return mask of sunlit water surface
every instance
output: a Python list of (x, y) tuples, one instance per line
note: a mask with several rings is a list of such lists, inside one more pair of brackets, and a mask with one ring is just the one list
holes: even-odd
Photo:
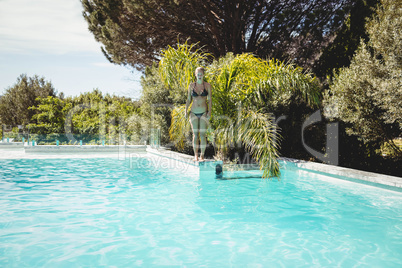
[(80, 266), (149, 267), (159, 266), (252, 267), (321, 267), (325, 266), (358, 267), (402, 267), (402, 194), (360, 184), (339, 180), (295, 170), (282, 170), (281, 180), (265, 180), (257, 178), (226, 180), (218, 180), (211, 176), (200, 176), (191, 170), (175, 169), (156, 165), (154, 159), (141, 158), (142, 165), (132, 165), (132, 161), (105, 158), (101, 159), (40, 159), (0, 160), (0, 267), (76, 267)]

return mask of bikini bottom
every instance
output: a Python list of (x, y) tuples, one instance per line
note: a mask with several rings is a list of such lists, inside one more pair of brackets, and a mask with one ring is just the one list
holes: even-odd
[(196, 116), (198, 117), (199, 120), (206, 112), (201, 113), (197, 113), (191, 112), (192, 113)]

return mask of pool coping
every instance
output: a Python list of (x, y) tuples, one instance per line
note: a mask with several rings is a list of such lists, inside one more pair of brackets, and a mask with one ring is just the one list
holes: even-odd
[(0, 142), (0, 149), (19, 149), (24, 147), (24, 144), (21, 142)]
[(130, 153), (128, 152), (146, 151), (147, 146), (145, 145), (86, 145), (39, 145), (33, 146), (27, 145), (29, 146), (24, 146), (25, 153), (29, 154), (32, 153), (84, 153), (89, 152), (94, 153), (92, 152), (106, 153), (110, 152), (112, 153), (125, 152)]
[(287, 169), (298, 168), (298, 169), (320, 174), (330, 176), (339, 179), (347, 180), (370, 185), (374, 186), (398, 191), (402, 191), (402, 177), (399, 177), (370, 172), (349, 168), (338, 166), (330, 165), (322, 163), (312, 162), (290, 158), (282, 157), (279, 159), (281, 167), (286, 170)]
[(148, 146), (146, 151), (151, 154), (156, 155), (161, 157), (165, 157), (174, 160), (179, 161), (192, 166), (197, 167), (198, 167), (200, 172), (211, 172), (215, 173), (217, 164), (218, 165), (223, 165), (223, 161), (221, 161), (213, 159), (206, 159), (203, 161), (194, 161), (194, 156), (189, 155), (173, 151), (167, 149), (162, 147), (158, 148), (153, 148), (150, 146)]

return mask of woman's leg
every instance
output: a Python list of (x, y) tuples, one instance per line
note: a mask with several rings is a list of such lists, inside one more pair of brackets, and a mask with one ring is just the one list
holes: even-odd
[(198, 161), (198, 143), (199, 137), (200, 119), (192, 113), (190, 113), (190, 123), (192, 128), (193, 134), (193, 148), (194, 152), (195, 160)]
[(206, 147), (206, 133), (208, 125), (208, 119), (206, 116), (206, 112), (200, 119), (199, 125), (200, 125), (199, 129), (200, 143), (200, 148), (201, 152), (200, 157), (201, 160), (204, 160), (204, 155)]

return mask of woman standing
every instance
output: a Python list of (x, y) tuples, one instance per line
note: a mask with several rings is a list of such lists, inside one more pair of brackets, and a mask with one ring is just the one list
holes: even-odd
[(195, 161), (199, 161), (198, 154), (199, 146), (201, 151), (200, 156), (200, 161), (204, 161), (204, 155), (206, 147), (206, 132), (208, 124), (209, 119), (211, 115), (212, 101), (211, 89), (211, 85), (203, 80), (205, 71), (203, 67), (199, 67), (195, 70), (196, 82), (190, 84), (188, 90), (188, 95), (186, 103), (186, 119), (188, 116), (187, 111), (192, 99), (193, 101), (191, 107), (190, 117), (190, 121), (193, 133), (193, 146), (195, 158)]

